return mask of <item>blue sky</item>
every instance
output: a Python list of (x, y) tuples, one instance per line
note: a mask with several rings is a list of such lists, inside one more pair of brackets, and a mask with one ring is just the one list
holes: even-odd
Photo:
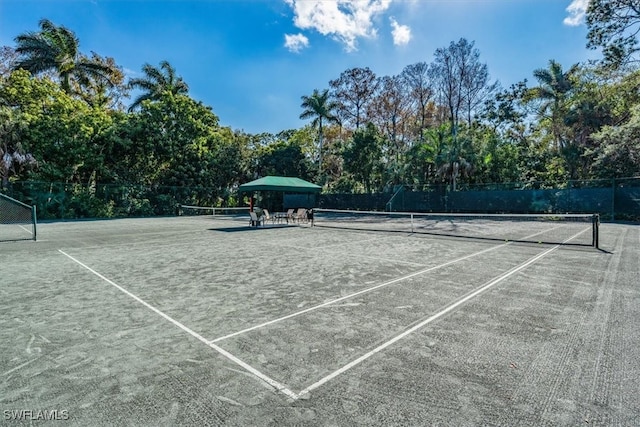
[(329, 87), (329, 80), (337, 78), (341, 72), (354, 67), (368, 67), (379, 76), (399, 74), (405, 66), (421, 61), (432, 62), (435, 50), (463, 37), (476, 44), (493, 80), (499, 80), (503, 88), (527, 78), (533, 84), (533, 69), (546, 67), (550, 59), (558, 60), (566, 69), (575, 63), (599, 58), (599, 52), (586, 49), (586, 29), (582, 15), (589, 0), (180, 0), (0, 0), (0, 45), (14, 46), (13, 38), (22, 32), (38, 30), (38, 20), (45, 18), (74, 31), (79, 38), (81, 52), (113, 57), (129, 76), (138, 76), (144, 63), (155, 65), (167, 59), (187, 83), (192, 97), (212, 107), (223, 125), (251, 133), (272, 132), (304, 126), (305, 122), (299, 119), (301, 96)]

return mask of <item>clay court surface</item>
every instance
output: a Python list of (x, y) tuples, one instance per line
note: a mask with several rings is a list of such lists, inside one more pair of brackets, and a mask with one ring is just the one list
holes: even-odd
[(95, 426), (245, 425), (300, 426), (402, 425), (407, 426), (542, 426), (640, 426), (640, 226), (602, 223), (599, 250), (585, 245), (562, 245), (434, 236), (428, 234), (337, 229), (305, 225), (248, 228), (248, 219), (221, 220), (203, 216), (169, 218), (39, 223), (37, 241), (1, 242), (0, 251), (0, 425), (44, 425), (40, 417), (58, 415), (55, 425)]

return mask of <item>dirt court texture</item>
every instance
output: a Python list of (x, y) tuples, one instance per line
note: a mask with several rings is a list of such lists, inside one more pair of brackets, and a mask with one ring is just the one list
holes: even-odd
[(249, 228), (247, 219), (225, 220), (206, 216), (43, 223), (38, 225), (38, 241), (1, 242), (0, 253), (0, 426), (49, 424), (83, 426), (256, 426), (431, 426), (640, 426), (640, 226), (602, 223), (599, 250), (592, 247), (363, 230), (350, 230), (304, 225)]

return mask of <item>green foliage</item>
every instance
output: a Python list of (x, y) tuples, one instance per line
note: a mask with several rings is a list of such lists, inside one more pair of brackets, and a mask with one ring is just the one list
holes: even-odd
[(19, 111), (15, 111), (6, 106), (0, 105), (0, 190), (7, 189), (11, 175), (17, 176), (23, 171), (35, 166), (37, 162), (31, 153), (25, 151), (21, 142), (23, 135), (27, 128), (27, 123), (23, 118)]
[(587, 36), (589, 48), (603, 48), (604, 61), (608, 65), (618, 67), (629, 61), (638, 50), (637, 35), (640, 25), (640, 12), (636, 0), (590, 0), (586, 17), (587, 24), (589, 31)]
[(478, 183), (515, 182), (520, 180), (522, 171), (521, 162), (523, 155), (521, 145), (504, 138), (492, 128), (482, 127), (475, 132), (474, 139), (474, 148), (476, 161), (474, 167), (474, 172), (472, 177), (472, 181)]
[(609, 125), (593, 136), (598, 145), (593, 151), (595, 159), (593, 166), (594, 172), (603, 178), (640, 176), (640, 105), (636, 105), (632, 110), (631, 120), (623, 125), (614, 127)]
[(178, 186), (206, 188), (200, 198), (200, 202), (216, 203), (219, 197), (228, 198), (229, 194), (225, 190), (236, 184), (244, 168), (244, 161), (241, 143), (229, 129), (219, 127), (218, 118), (209, 108), (185, 95), (175, 95), (167, 90), (155, 102), (143, 101), (140, 112), (131, 115), (125, 134), (124, 158), (122, 163), (121, 178), (128, 182), (166, 186)]
[(340, 122), (334, 112), (338, 107), (338, 103), (329, 99), (329, 89), (320, 92), (315, 88), (311, 96), (302, 96), (302, 102), (301, 107), (304, 109), (300, 116), (301, 119), (313, 118), (311, 125), (317, 129), (318, 141), (318, 171), (321, 173), (323, 169), (323, 140), (324, 134), (323, 127), (323, 123), (330, 124)]
[[(451, 191), (476, 184), (518, 182), (532, 188), (552, 187), (568, 179), (612, 178), (640, 174), (640, 71), (583, 65), (563, 69), (555, 60), (534, 72), (538, 86), (529, 88), (525, 80), (493, 94), (486, 65), (479, 62), (479, 51), (465, 39), (437, 51), (434, 64), (421, 63), (405, 68), (401, 76), (378, 77), (365, 67), (346, 70), (324, 90), (302, 97), (302, 118), (312, 121), (302, 128), (253, 135), (223, 127), (211, 108), (188, 97), (188, 86), (166, 60), (158, 66), (143, 65), (144, 78), (131, 79), (125, 87), (122, 70), (112, 58), (79, 53), (79, 41), (72, 31), (43, 19), (40, 31), (17, 36), (17, 49), (4, 48), (0, 53), (0, 172), (3, 188), (37, 204), (42, 218), (56, 218), (173, 215), (179, 203), (214, 206), (243, 204), (235, 190), (239, 184), (264, 175), (296, 176), (321, 184), (325, 191), (347, 193), (389, 191), (403, 183), (417, 189), (448, 186)], [(623, 0), (594, 0), (589, 7), (590, 44), (629, 56), (636, 52), (634, 27), (638, 14)], [(126, 112), (121, 102), (131, 87), (143, 90)], [(263, 200), (276, 207), (278, 200)]]
[(380, 185), (382, 146), (384, 142), (377, 129), (372, 123), (368, 123), (364, 129), (360, 129), (355, 132), (351, 140), (347, 145), (344, 154), (345, 169), (353, 175), (356, 181), (362, 184), (366, 193), (371, 192), (375, 187)]
[(28, 174), (33, 179), (68, 182), (88, 182), (90, 178), (99, 179), (104, 171), (104, 157), (110, 153), (105, 152), (104, 136), (110, 132), (113, 123), (112, 114), (101, 108), (91, 108), (83, 101), (70, 96), (49, 80), (33, 78), (25, 71), (16, 71), (0, 87), (0, 98), (9, 106), (14, 115), (18, 115), (27, 124), (19, 136), (22, 146), (35, 157), (39, 167)]
[(176, 71), (167, 60), (160, 62), (160, 67), (155, 67), (149, 64), (144, 64), (142, 70), (145, 75), (143, 78), (134, 78), (129, 81), (129, 87), (132, 88), (140, 89), (144, 92), (138, 96), (129, 107), (130, 112), (140, 107), (143, 101), (158, 101), (162, 99), (164, 93), (168, 92), (174, 95), (186, 95), (188, 92), (188, 85), (184, 82), (182, 78), (176, 75)]
[(61, 88), (68, 94), (81, 94), (82, 88), (91, 82), (97, 82), (111, 86), (114, 82), (111, 77), (119, 75), (117, 69), (112, 62), (99, 60), (85, 56), (79, 50), (79, 41), (74, 32), (63, 26), (58, 26), (46, 19), (39, 21), (40, 32), (27, 32), (16, 37), (16, 52), (19, 56), (15, 65), (15, 70), (24, 69), (35, 75), (51, 71), (58, 76)]

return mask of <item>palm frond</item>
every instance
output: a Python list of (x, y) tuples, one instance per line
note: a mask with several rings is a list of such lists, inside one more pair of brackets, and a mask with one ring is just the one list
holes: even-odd
[(142, 102), (148, 100), (153, 100), (153, 96), (148, 93), (144, 93), (146, 94), (141, 94), (140, 96), (136, 97), (128, 109), (129, 113), (130, 112), (136, 109), (141, 106)]

